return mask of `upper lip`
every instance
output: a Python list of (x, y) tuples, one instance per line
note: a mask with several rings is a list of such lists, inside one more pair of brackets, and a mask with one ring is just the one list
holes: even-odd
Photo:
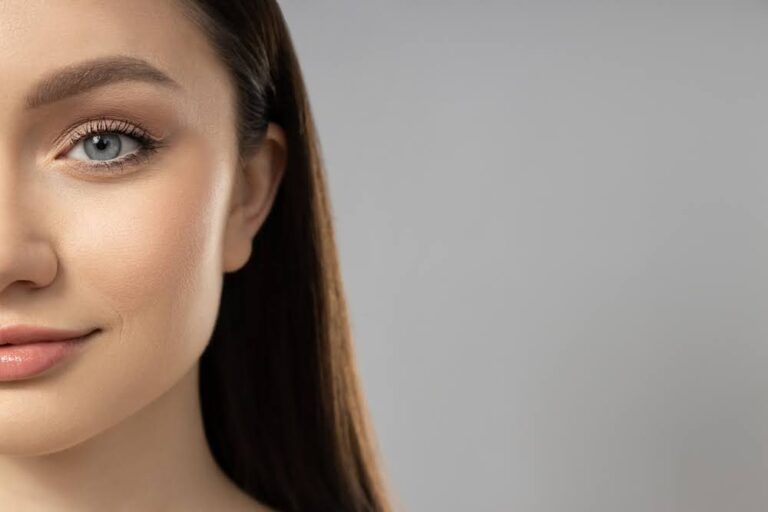
[(17, 324), (15, 325), (8, 325), (0, 327), (0, 345), (7, 344), (19, 344), (48, 341), (58, 341), (79, 338), (89, 334), (95, 330), (93, 329), (76, 331), (76, 330), (55, 329), (39, 326)]

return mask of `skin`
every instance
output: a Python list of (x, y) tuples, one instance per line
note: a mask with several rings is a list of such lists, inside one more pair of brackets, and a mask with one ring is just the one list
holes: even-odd
[[(251, 242), (269, 212), (285, 168), (286, 138), (279, 126), (270, 124), (265, 143), (240, 166), (236, 158), (234, 85), (203, 34), (184, 14), (180, 3), (156, 0), (0, 0), (0, 224), (0, 325), (22, 323), (72, 329), (102, 329), (79, 353), (44, 374), (14, 382), (0, 382), (0, 502), (4, 511), (74, 511), (269, 510), (236, 488), (215, 463), (204, 437), (198, 391), (199, 357), (209, 342), (216, 319), (224, 273), (240, 269), (251, 256)], [(25, 110), (23, 98), (39, 79), (64, 65), (106, 55), (130, 55), (147, 60), (181, 84), (178, 90), (140, 82), (113, 83), (33, 110)], [(164, 136), (167, 144), (146, 160), (117, 172), (88, 168), (94, 161), (82, 152), (51, 141), (87, 123), (70, 127), (83, 116), (117, 115)]]

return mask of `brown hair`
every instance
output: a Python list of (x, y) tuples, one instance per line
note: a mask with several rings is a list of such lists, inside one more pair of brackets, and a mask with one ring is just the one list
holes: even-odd
[(269, 215), (253, 242), (250, 260), (238, 271), (225, 274), (220, 308), (211, 341), (200, 359), (200, 392), (206, 436), (215, 460), (235, 483), (259, 501), (282, 511), (392, 511), (371, 424), (357, 373), (320, 151), (302, 75), (284, 18), (275, 0), (184, 0), (186, 11), (205, 33), (235, 79), (238, 108), (238, 145), (241, 159), (260, 144), (268, 123), (273, 122), (284, 128), (289, 146), (285, 173)]

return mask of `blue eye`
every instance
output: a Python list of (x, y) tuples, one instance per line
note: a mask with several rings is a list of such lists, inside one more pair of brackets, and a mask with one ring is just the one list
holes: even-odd
[(138, 163), (142, 159), (146, 159), (162, 145), (161, 141), (150, 136), (146, 130), (127, 121), (118, 121), (102, 118), (82, 128), (70, 136), (70, 150), (66, 153), (66, 157), (83, 163), (78, 165), (94, 168), (107, 168), (118, 167), (122, 169), (125, 165)]
[(80, 140), (77, 144), (67, 155), (67, 157), (79, 160), (89, 160), (104, 161), (113, 160), (124, 155), (122, 153), (127, 152), (129, 153), (142, 148), (141, 143), (124, 134), (112, 132), (114, 133), (107, 133), (91, 135)]

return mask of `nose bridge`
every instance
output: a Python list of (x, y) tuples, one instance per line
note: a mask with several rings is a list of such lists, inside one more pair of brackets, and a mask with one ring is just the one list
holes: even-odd
[(5, 245), (8, 236), (17, 236), (24, 228), (20, 219), (26, 215), (24, 200), (26, 193), (23, 189), (24, 185), (6, 143), (6, 139), (0, 133), (0, 245)]
[(32, 180), (26, 180), (13, 163), (14, 159), (0, 142), (0, 297), (9, 285), (16, 281), (35, 281), (39, 287), (44, 285), (50, 273), (50, 256), (45, 239), (41, 235), (36, 224), (37, 212), (46, 206), (35, 200)]

